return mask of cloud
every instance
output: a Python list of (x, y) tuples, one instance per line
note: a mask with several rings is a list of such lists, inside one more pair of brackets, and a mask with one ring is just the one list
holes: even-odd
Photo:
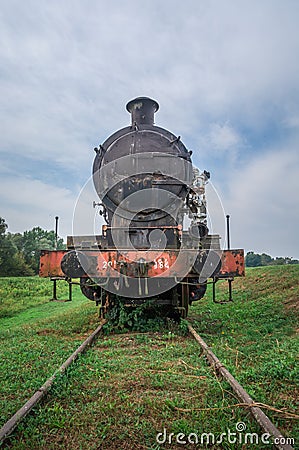
[(246, 166), (232, 174), (229, 193), (222, 195), (226, 209), (232, 213), (232, 226), (234, 230), (234, 240), (237, 246), (244, 246), (247, 250), (262, 251), (275, 256), (294, 256), (299, 258), (299, 250), (296, 237), (297, 233), (299, 213), (298, 188), (299, 158), (297, 143), (293, 143), (287, 148), (276, 149), (257, 156)]
[[(150, 95), (160, 103), (160, 109), (156, 116), (156, 123), (180, 135), (188, 148), (193, 150), (196, 165), (211, 171), (216, 188), (223, 191), (230, 207), (243, 212), (251, 226), (240, 223), (252, 237), (252, 227), (272, 221), (273, 244), (268, 246), (284, 254), (283, 247), (289, 252), (289, 242), (294, 242), (296, 234), (286, 240), (278, 239), (285, 203), (291, 194), (286, 186), (282, 188), (284, 193), (277, 227), (271, 208), (265, 208), (273, 193), (268, 187), (260, 165), (272, 169), (269, 183), (273, 183), (279, 164), (293, 174), (291, 151), (287, 146), (298, 137), (299, 97), (298, 80), (299, 66), (298, 3), (292, 0), (281, 3), (269, 1), (205, 2), (190, 0), (174, 5), (171, 0), (135, 2), (90, 0), (87, 5), (78, 0), (68, 1), (4, 0), (1, 4), (0, 29), (1, 48), (0, 57), (0, 94), (1, 98), (0, 121), (0, 159), (3, 190), (8, 189), (3, 214), (13, 229), (26, 229), (33, 218), (39, 224), (45, 223), (61, 200), (61, 214), (69, 213), (68, 201), (75, 200), (77, 193), (89, 175), (93, 157), (93, 147), (101, 143), (114, 131), (130, 123), (130, 118), (125, 109), (126, 102), (139, 95)], [(20, 206), (11, 189), (19, 174), (18, 183), (24, 183), (37, 201), (27, 202), (27, 214), (20, 214)], [(258, 231), (247, 244), (257, 249), (263, 242)], [(42, 193), (51, 200), (43, 207), (38, 189), (33, 189), (39, 181)], [(280, 150), (286, 155), (286, 162), (279, 160), (278, 141)], [(245, 205), (240, 206), (243, 197), (248, 202), (250, 212), (245, 212)], [(11, 185), (6, 181), (13, 166)], [(253, 190), (256, 202), (250, 201)], [(296, 184), (296, 176), (292, 175), (292, 183)]]
[(46, 229), (54, 229), (54, 219), (57, 214), (60, 218), (60, 222), (59, 235), (64, 236), (70, 234), (73, 209), (76, 197), (74, 193), (65, 188), (58, 188), (54, 186), (35, 179), (27, 178), (21, 176), (15, 179), (6, 177), (1, 180), (0, 202), (1, 206), (1, 210), (0, 214), (6, 221), (9, 226), (9, 232), (20, 232), (31, 229), (36, 226), (40, 226)]
[(55, 216), (59, 216), (59, 235), (64, 238), (69, 235), (75, 234), (76, 235), (100, 234), (103, 220), (98, 213), (98, 209), (93, 207), (93, 202), (99, 201), (98, 197), (93, 185), (92, 178), (87, 179), (83, 186), (77, 186), (77, 189), (72, 190), (62, 187), (56, 187), (51, 184), (27, 177), (20, 177), (13, 179), (10, 177), (5, 177), (1, 182), (0, 201), (1, 207), (0, 216), (4, 218), (9, 227), (9, 232), (20, 232), (31, 229), (36, 226), (40, 226), (46, 229), (54, 229), (54, 224)]
[[(134, 25), (132, 29), (132, 10), (119, 2), (111, 4), (91, 1), (88, 8), (78, 2), (74, 8), (67, 2), (41, 2), (38, 7), (35, 1), (19, 4), (20, 16), (12, 15), (12, 6), (7, 8), (5, 19), (1, 25), (4, 42), (3, 66), (10, 79), (4, 91), (11, 94), (8, 102), (15, 105), (20, 113), (20, 122), (24, 118), (21, 113), (29, 115), (42, 136), (42, 132), (48, 129), (55, 135), (69, 128), (73, 133), (68, 135), (71, 144), (76, 132), (86, 137), (95, 135), (99, 127), (105, 132), (114, 129), (117, 123), (127, 123), (122, 107), (132, 96), (143, 94), (155, 96), (162, 105), (161, 118), (176, 128), (187, 129), (190, 122), (193, 130), (194, 117), (204, 122), (206, 118), (236, 118), (254, 127), (261, 124), (260, 117), (271, 119), (277, 99), (282, 107), (281, 115), (297, 81), (295, 74), (299, 72), (298, 49), (296, 11), (267, 2), (229, 4), (211, 3), (203, 5), (195, 1), (179, 6), (164, 20), (162, 15), (171, 10), (172, 2), (134, 4)], [(193, 13), (186, 15), (186, 7)], [(71, 153), (65, 148), (65, 155)]]
[(233, 129), (229, 124), (220, 125), (215, 123), (210, 126), (210, 140), (211, 144), (216, 150), (223, 151), (233, 148), (240, 144), (241, 140), (237, 133)]
[[(248, 149), (245, 136), (243, 135), (227, 121), (224, 123), (220, 123), (212, 122), (200, 135), (197, 139), (196, 147), (201, 150), (200, 155), (195, 152), (194, 157), (194, 161), (199, 164), (204, 165), (213, 169), (213, 164), (219, 165), (220, 160), (221, 162), (221, 169), (222, 171), (221, 178), (223, 182), (223, 170), (231, 171), (234, 166), (239, 164), (239, 159), (244, 151)], [(201, 156), (202, 160), (201, 162), (199, 156)], [(215, 176), (218, 176), (217, 171)]]

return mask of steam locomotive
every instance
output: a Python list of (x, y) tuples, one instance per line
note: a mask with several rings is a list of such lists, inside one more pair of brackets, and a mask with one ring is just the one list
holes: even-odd
[(40, 261), (40, 276), (64, 279), (70, 283), (79, 277), (82, 294), (99, 305), (103, 318), (117, 297), (126, 305), (132, 307), (148, 302), (152, 305), (163, 305), (169, 313), (186, 317), (189, 305), (203, 297), (208, 283), (213, 283), (213, 297), (216, 302), (215, 285), (218, 280), (225, 279), (229, 281), (229, 300), (231, 300), (231, 284), (234, 276), (244, 276), (244, 253), (242, 249), (230, 250), (221, 250), (219, 234), (209, 234), (207, 204), (205, 188), (211, 175), (206, 171), (200, 172), (192, 163), (191, 155), (179, 137), (169, 131), (154, 124), (154, 117), (159, 108), (158, 102), (146, 97), (138, 97), (128, 103), (126, 107), (131, 116), (131, 124), (115, 132), (102, 144), (95, 148), (96, 154), (93, 165), (93, 182), (100, 201), (93, 203), (105, 222), (101, 234), (95, 233), (89, 236), (67, 236), (67, 250), (42, 250)]

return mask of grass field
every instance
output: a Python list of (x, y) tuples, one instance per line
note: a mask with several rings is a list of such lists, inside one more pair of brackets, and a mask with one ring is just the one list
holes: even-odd
[[(213, 433), (216, 438), (229, 430), (234, 434), (238, 421), (245, 424), (247, 433), (263, 434), (244, 408), (233, 406), (238, 402), (227, 383), (219, 380), (200, 354), (199, 348), (192, 338), (185, 335), (186, 327), (184, 321), (179, 327), (171, 323), (154, 332), (138, 333), (106, 334), (63, 375), (56, 382), (46, 398), (4, 444), (4, 448), (19, 449), (144, 449), (148, 450), (206, 448), (206, 437), (200, 445), (176, 443), (178, 433), (183, 433), (193, 441), (203, 433)], [(221, 360), (256, 401), (264, 403), (281, 411), (265, 411), (285, 436), (295, 439), (295, 448), (299, 448), (299, 421), (285, 413), (299, 414), (298, 367), (299, 265), (266, 267), (247, 270), (247, 278), (234, 281), (234, 302), (224, 305), (212, 304), (210, 291), (205, 299), (192, 307), (189, 316), (194, 326)], [(53, 287), (49, 280), (34, 278), (0, 279), (0, 295), (1, 425), (31, 396), (98, 324), (96, 305), (81, 296), (79, 289), (75, 288), (72, 302), (50, 302)], [(259, 441), (258, 445), (246, 444), (245, 432), (236, 434), (239, 442), (235, 443), (224, 437), (221, 443), (207, 446), (216, 449), (268, 449), (273, 447)], [(67, 299), (68, 287), (62, 283), (58, 285), (58, 297)], [(225, 285), (220, 285), (219, 298), (223, 297)]]

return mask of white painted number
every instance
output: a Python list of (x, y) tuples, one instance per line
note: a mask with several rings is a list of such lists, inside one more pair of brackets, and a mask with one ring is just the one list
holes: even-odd
[(169, 263), (168, 259), (164, 259), (160, 258), (156, 260), (154, 260), (154, 269), (168, 269), (169, 267)]
[(101, 268), (106, 269), (109, 267), (112, 267), (112, 263), (114, 263), (112, 261), (108, 261), (107, 263), (107, 261), (103, 261), (103, 267)]

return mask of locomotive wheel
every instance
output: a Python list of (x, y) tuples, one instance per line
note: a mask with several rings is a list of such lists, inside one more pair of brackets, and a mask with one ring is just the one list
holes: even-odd
[(95, 301), (99, 299), (100, 295), (100, 290), (101, 288), (95, 284), (95, 283), (92, 279), (84, 277), (80, 277), (80, 285), (81, 291), (85, 297), (86, 296), (89, 300)]

